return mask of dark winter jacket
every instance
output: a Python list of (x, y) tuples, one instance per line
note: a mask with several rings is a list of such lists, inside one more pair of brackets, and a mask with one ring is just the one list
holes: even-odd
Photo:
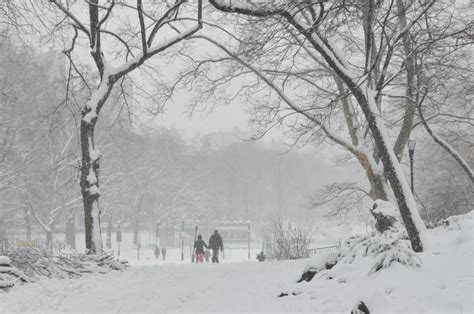
[(207, 248), (209, 248), (204, 241), (205, 240), (199, 239), (197, 240), (196, 240), (194, 244), (195, 252), (197, 254), (204, 254), (204, 247)]
[(209, 247), (215, 251), (220, 249), (223, 250), (223, 242), (221, 237), (220, 234), (216, 233), (215, 233), (210, 237), (209, 242)]

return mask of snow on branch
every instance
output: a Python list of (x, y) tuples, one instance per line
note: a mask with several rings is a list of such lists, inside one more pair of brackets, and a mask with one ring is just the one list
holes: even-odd
[(283, 6), (288, 6), (288, 1), (279, 1), (251, 0), (209, 0), (210, 3), (216, 8), (224, 12), (243, 14), (258, 17), (266, 17), (283, 13), (284, 11)]

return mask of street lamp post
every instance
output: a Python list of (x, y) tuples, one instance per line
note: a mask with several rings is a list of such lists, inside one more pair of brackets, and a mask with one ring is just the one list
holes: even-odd
[(250, 251), (251, 235), (251, 225), (249, 221), (248, 223), (248, 257), (249, 261), (251, 257)]
[(410, 169), (411, 185), (411, 189), (413, 196), (414, 194), (414, 172), (413, 168), (414, 154), (416, 144), (416, 140), (409, 140), (408, 143), (409, 152), (410, 164)]
[(184, 261), (184, 218), (183, 216), (182, 223), (181, 234), (182, 244), (181, 257), (181, 261)]

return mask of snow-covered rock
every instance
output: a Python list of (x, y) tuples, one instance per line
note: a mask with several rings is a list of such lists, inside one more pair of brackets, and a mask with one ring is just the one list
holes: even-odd
[(374, 203), (371, 212), (374, 217), (376, 221), (375, 227), (378, 232), (382, 233), (389, 230), (401, 230), (402, 226), (400, 222), (401, 221), (398, 208), (390, 202), (378, 199)]
[(307, 281), (311, 281), (315, 275), (323, 270), (330, 269), (337, 263), (339, 256), (339, 252), (333, 252), (331, 253), (323, 254), (312, 257), (305, 267), (305, 268), (301, 277), (297, 282)]
[(11, 264), (11, 261), (9, 257), (7, 256), (0, 256), (0, 266), (9, 265)]

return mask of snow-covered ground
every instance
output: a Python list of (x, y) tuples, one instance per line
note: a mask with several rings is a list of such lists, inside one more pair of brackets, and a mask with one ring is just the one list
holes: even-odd
[(152, 266), (138, 266), (122, 272), (113, 272), (103, 275), (93, 275), (74, 280), (41, 280), (37, 283), (23, 286), (0, 296), (0, 312), (11, 311), (137, 311), (167, 312), (171, 311), (200, 312), (212, 311), (217, 312), (264, 311), (272, 312), (279, 311), (295, 311), (317, 309), (306, 299), (306, 309), (295, 300), (276, 297), (288, 283), (294, 281), (297, 275), (304, 265), (305, 261), (294, 261), (292, 262), (276, 262), (264, 263), (250, 262), (211, 264), (164, 264)]
[[(452, 220), (450, 226), (428, 231), (434, 250), (417, 255), (422, 263), (421, 268), (410, 268), (396, 263), (390, 267), (369, 276), (370, 260), (356, 260), (352, 263), (339, 263), (331, 269), (331, 278), (316, 275), (311, 282), (295, 283), (309, 260), (278, 262), (232, 262), (204, 265), (159, 262), (151, 266), (152, 260), (148, 259), (150, 265), (137, 264), (125, 271), (113, 272), (103, 275), (96, 274), (70, 280), (43, 279), (35, 283), (16, 287), (9, 292), (0, 294), (0, 312), (13, 311), (137, 311), (170, 312), (338, 312), (349, 313), (351, 308), (361, 299), (367, 304), (372, 313), (389, 312), (412, 312), (472, 313), (473, 309), (473, 227), (472, 214), (466, 219)], [(278, 298), (280, 292), (288, 292), (290, 296)]]

